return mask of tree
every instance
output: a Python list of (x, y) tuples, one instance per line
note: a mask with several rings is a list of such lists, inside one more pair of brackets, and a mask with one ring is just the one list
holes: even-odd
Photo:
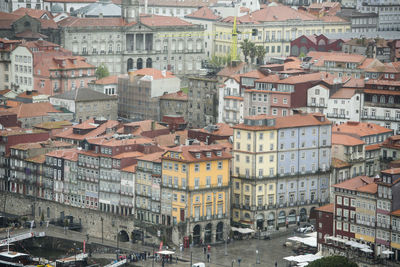
[(252, 43), (247, 39), (245, 39), (241, 44), (241, 46), (240, 47), (245, 58), (245, 62), (247, 62), (247, 57), (249, 56), (252, 45), (251, 45)]
[(254, 63), (254, 60), (256, 56), (256, 45), (254, 43), (250, 43), (250, 53), (251, 63)]
[(358, 265), (347, 258), (343, 256), (328, 256), (312, 262), (307, 265), (309, 267), (358, 267)]
[(266, 54), (266, 52), (263, 46), (256, 46), (256, 52), (257, 64), (263, 64), (264, 62), (264, 58)]
[(97, 79), (101, 79), (105, 77), (109, 76), (109, 72), (107, 68), (104, 64), (103, 64), (98, 67), (97, 68), (95, 74), (97, 78)]

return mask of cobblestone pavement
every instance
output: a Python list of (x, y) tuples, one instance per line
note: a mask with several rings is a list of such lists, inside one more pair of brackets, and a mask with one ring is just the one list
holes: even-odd
[[(205, 262), (207, 267), (228, 266), (239, 266), (238, 259), (241, 259), (240, 267), (256, 266), (269, 266), (273, 267), (276, 261), (279, 267), (287, 266), (287, 262), (283, 260), (283, 257), (294, 255), (290, 248), (282, 247), (288, 237), (294, 235), (293, 228), (285, 232), (281, 232), (270, 240), (259, 240), (255, 239), (243, 240), (235, 240), (227, 245), (227, 254), (225, 257), (225, 245), (221, 244), (211, 246), (210, 256), (211, 262), (207, 264), (207, 257), (203, 251), (203, 247), (195, 247), (186, 249), (182, 252), (178, 251), (173, 257), (178, 256), (179, 260), (177, 264), (175, 259), (172, 264), (165, 264), (165, 266), (175, 266), (179, 267), (184, 266), (189, 267), (192, 254), (192, 263)], [(81, 242), (86, 239), (86, 235), (73, 231), (65, 231), (60, 227), (55, 227), (50, 225), (48, 228), (44, 227), (35, 228), (34, 231), (38, 232), (45, 231), (46, 235)], [(135, 244), (128, 242), (119, 242), (119, 248), (128, 251), (150, 251), (153, 249), (139, 244)], [(135, 266), (153, 266), (153, 260), (149, 259), (143, 262), (134, 263)], [(103, 244), (112, 247), (116, 247), (116, 241), (104, 240)], [(98, 238), (90, 237), (89, 244), (92, 243), (102, 244), (102, 240)], [(28, 229), (14, 231), (13, 235), (16, 234), (29, 231)], [(161, 263), (154, 262), (154, 266), (161, 266)], [(257, 264), (257, 249), (259, 257), (259, 264)], [(96, 257), (101, 258), (101, 254), (95, 254)]]

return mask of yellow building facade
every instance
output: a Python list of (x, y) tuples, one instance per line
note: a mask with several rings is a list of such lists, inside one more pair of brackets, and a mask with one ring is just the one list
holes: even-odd
[(357, 190), (356, 207), (355, 215), (356, 219), (356, 224), (351, 226), (355, 233), (355, 238), (367, 242), (375, 243), (375, 234), (376, 202), (375, 193), (370, 193), (363, 191), (363, 187), (362, 189)]
[(193, 145), (177, 147), (169, 150), (162, 156), (162, 177), (163, 191), (171, 195), (171, 204), (172, 208), (171, 213), (173, 224), (177, 224), (188, 223), (186, 232), (187, 236), (192, 235), (193, 241), (196, 245), (202, 241), (209, 243), (221, 241), (225, 238), (226, 231), (230, 216), (230, 163), (231, 155), (220, 146)]
[[(241, 17), (237, 18), (238, 41), (238, 53), (241, 58), (244, 58), (240, 48), (240, 43), (246, 39), (256, 44), (265, 47), (266, 53), (266, 57), (278, 57), (290, 55), (290, 42), (302, 35), (322, 34), (350, 32), (351, 28), (351, 23), (337, 17), (333, 16), (319, 18), (305, 12), (298, 11), (286, 6), (269, 6), (262, 9)], [(233, 18), (229, 17), (219, 22), (215, 22), (215, 28), (214, 51), (217, 56), (225, 56), (230, 50), (232, 39)]]

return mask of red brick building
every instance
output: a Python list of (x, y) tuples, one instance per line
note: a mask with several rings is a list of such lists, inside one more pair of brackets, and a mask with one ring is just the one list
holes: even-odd
[(292, 41), (291, 42), (291, 56), (298, 56), (301, 54), (308, 55), (306, 54), (310, 51), (342, 51), (342, 45), (345, 41), (341, 39), (330, 39), (326, 37), (326, 36), (322, 34), (318, 35), (314, 34), (309, 36), (303, 35)]
[(320, 245), (325, 243), (326, 242), (325, 238), (328, 236), (333, 236), (333, 223), (334, 205), (335, 204), (331, 203), (320, 207), (316, 209), (317, 216), (316, 217), (317, 242), (318, 250), (320, 249)]

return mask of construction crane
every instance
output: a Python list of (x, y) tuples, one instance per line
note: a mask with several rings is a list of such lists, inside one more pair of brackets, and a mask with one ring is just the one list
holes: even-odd
[(237, 28), (236, 17), (235, 15), (234, 20), (232, 32), (232, 36), (231, 51), (231, 61), (237, 60), (238, 59), (237, 50), (237, 45), (238, 33)]

